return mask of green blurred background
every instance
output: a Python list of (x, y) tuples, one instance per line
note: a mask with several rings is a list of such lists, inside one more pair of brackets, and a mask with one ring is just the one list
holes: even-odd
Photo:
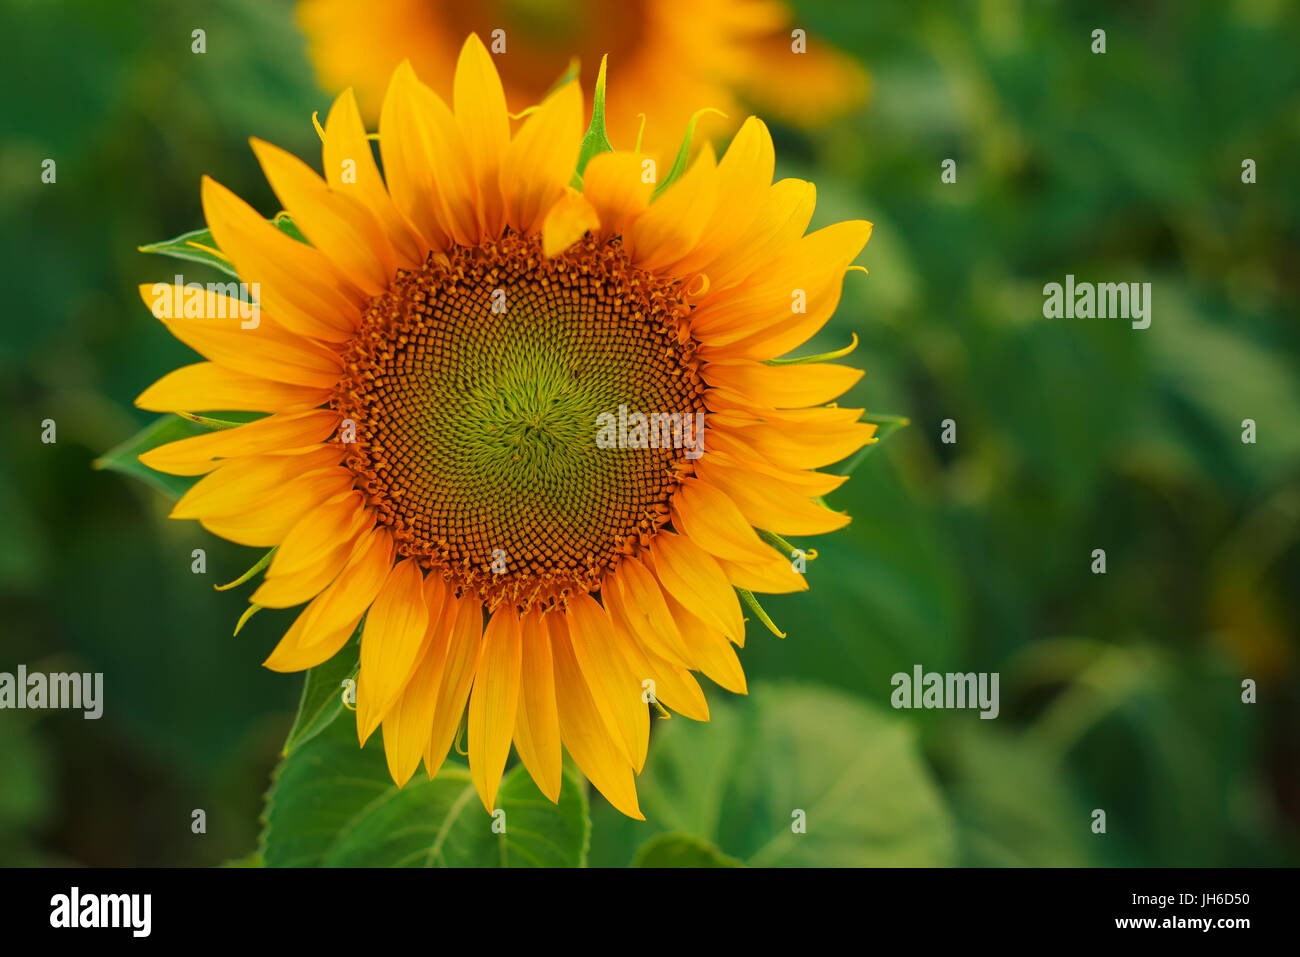
[[(764, 602), (789, 637), (779, 641), (752, 622), (742, 660), (752, 682), (787, 678), (831, 686), (879, 709), (920, 758), (951, 835), (939, 862), (970, 864), (1234, 865), (1300, 863), (1300, 693), (1295, 656), (1300, 603), (1300, 181), (1300, 10), (1282, 1), (1068, 4), (1000, 1), (941, 3), (796, 2), (796, 22), (861, 59), (875, 79), (869, 106), (813, 135), (776, 128), (780, 172), (818, 182), (818, 225), (845, 218), (870, 218), (876, 231), (818, 348), (863, 340), (852, 361), (868, 372), (847, 403), (913, 420), (874, 451), (830, 503), (855, 515), (847, 531), (815, 541), (809, 593)], [(173, 275), (176, 264), (135, 249), (201, 225), (198, 177), (209, 172), (268, 214), (278, 208), (245, 142), (252, 134), (318, 158), (310, 117), (331, 99), (316, 87), (287, 4), (243, 0), (199, 5), (6, 0), (1, 5), (0, 273), (5, 284), (0, 383), (6, 440), (0, 458), (0, 669), (104, 671), (105, 718), (85, 722), (77, 712), (0, 712), (0, 864), (214, 864), (245, 855), (255, 844), (262, 798), (302, 682), (259, 667), (292, 615), (266, 610), (232, 638), (245, 593), (216, 594), (211, 585), (237, 577), (257, 555), (165, 517), (169, 503), (142, 482), (91, 468), (92, 459), (151, 421), (131, 400), (164, 372), (193, 359), (147, 314), (134, 287)], [(1043, 320), (1041, 286), (1069, 273), (1082, 280), (1152, 282), (1153, 325), (1141, 333), (1116, 320)], [(999, 671), (1002, 713), (890, 711), (890, 676), (920, 663), (929, 671)], [(593, 800), (592, 864), (624, 864), (648, 833)], [(733, 800), (713, 836), (724, 847), (757, 808)], [(884, 763), (871, 789), (906, 807), (908, 781)], [(711, 691), (720, 729), (745, 707)], [(190, 809), (207, 810), (208, 834), (190, 833)], [(207, 55), (190, 54), (190, 30), (207, 30)], [(207, 549), (208, 575), (190, 573), (194, 547)], [(1108, 834), (1090, 832), (1091, 809), (1107, 810)], [(57, 159), (57, 185), (40, 183), (43, 158)], [(1090, 32), (1107, 29), (1108, 53), (1092, 55)], [(1242, 679), (1258, 681), (1258, 704), (1241, 703)], [(1091, 574), (1092, 549), (1107, 550), (1107, 574)], [(957, 422), (957, 444), (939, 442), (941, 420)], [(957, 184), (940, 183), (943, 159), (957, 160)], [(43, 419), (57, 420), (57, 444), (40, 443)], [(1258, 184), (1241, 183), (1241, 161), (1257, 161)], [(1257, 421), (1258, 443), (1241, 443), (1244, 418)]]

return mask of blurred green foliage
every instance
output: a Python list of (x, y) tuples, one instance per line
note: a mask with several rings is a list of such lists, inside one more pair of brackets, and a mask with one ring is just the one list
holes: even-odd
[[(788, 638), (780, 641), (753, 623), (742, 659), (756, 692), (746, 701), (711, 693), (714, 723), (659, 722), (641, 791), (650, 824), (628, 822), (592, 794), (592, 864), (680, 862), (1208, 865), (1300, 862), (1300, 691), (1295, 650), (1300, 607), (1300, 189), (1294, 163), (1300, 132), (1300, 11), (1280, 0), (1079, 4), (1015, 2), (884, 4), (798, 2), (797, 23), (860, 57), (874, 73), (873, 101), (857, 115), (810, 136), (776, 128), (780, 172), (818, 182), (818, 224), (865, 216), (876, 229), (835, 318), (809, 352), (863, 339), (851, 361), (869, 372), (845, 403), (913, 420), (867, 458), (830, 503), (855, 517), (843, 533), (795, 543), (817, 549), (808, 593), (763, 601)], [(0, 712), (0, 863), (213, 864), (245, 856), (256, 844), (263, 799), (302, 685), (259, 666), (292, 616), (265, 610), (232, 638), (242, 601), (210, 586), (237, 577), (258, 555), (166, 517), (160, 492), (90, 462), (152, 420), (130, 404), (143, 387), (191, 357), (140, 305), (135, 285), (171, 276), (174, 265), (136, 247), (201, 226), (198, 178), (208, 172), (270, 215), (278, 208), (245, 143), (257, 134), (313, 159), (312, 110), (325, 110), (285, 4), (241, 0), (203, 5), (6, 1), (0, 11), (10, 55), (0, 58), (0, 266), (8, 298), (0, 331), (0, 412), (8, 439), (0, 456), (0, 669), (105, 671), (106, 714)], [(1082, 280), (1152, 282), (1153, 323), (1145, 332), (1111, 320), (1043, 320), (1041, 287), (1070, 273)], [(1002, 713), (889, 710), (890, 675), (919, 663), (931, 671), (1000, 671)], [(841, 839), (765, 851), (764, 835), (786, 828), (781, 769), (802, 782), (861, 768), (836, 821)], [(208, 834), (190, 833), (191, 809), (207, 810)], [(1092, 808), (1107, 810), (1108, 834), (1090, 833)], [(191, 573), (191, 549), (207, 549), (208, 574)], [(57, 185), (40, 183), (40, 162), (57, 159)], [(1241, 704), (1242, 679), (1258, 681), (1259, 703)], [(189, 52), (193, 28), (207, 30), (207, 54)], [(58, 444), (39, 442), (44, 418), (57, 420)], [(1107, 550), (1107, 574), (1090, 573), (1094, 548)], [(941, 420), (955, 420), (957, 444), (939, 442)], [(1090, 53), (1093, 29), (1107, 30), (1107, 53)], [(1257, 161), (1258, 183), (1240, 182), (1245, 157)], [(1257, 421), (1257, 444), (1240, 442), (1244, 418)], [(957, 183), (939, 180), (945, 158), (957, 160)], [(873, 778), (873, 756), (895, 749)], [(871, 843), (873, 819), (889, 838)]]

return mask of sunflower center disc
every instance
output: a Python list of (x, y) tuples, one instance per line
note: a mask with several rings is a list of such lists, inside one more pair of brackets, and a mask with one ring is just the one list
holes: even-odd
[(703, 385), (686, 324), (689, 311), (676, 284), (630, 266), (619, 241), (584, 240), (557, 258), (543, 258), (538, 240), (508, 234), (500, 240), (431, 257), (419, 271), (401, 270), (387, 292), (371, 300), (356, 338), (345, 353), (346, 374), (330, 404), (355, 424), (356, 440), (346, 460), (398, 544), (399, 550), (494, 605), (506, 598), (525, 608), (536, 601), (551, 603), (567, 588), (593, 589), (621, 557), (647, 541), (667, 518), (669, 495), (692, 464), (685, 448), (601, 448), (596, 442), (601, 413), (690, 414), (703, 411)]

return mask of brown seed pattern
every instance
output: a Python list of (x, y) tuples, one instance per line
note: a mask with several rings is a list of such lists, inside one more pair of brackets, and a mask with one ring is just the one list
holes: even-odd
[(397, 549), (493, 607), (507, 599), (521, 608), (552, 604), (571, 588), (594, 591), (605, 573), (645, 544), (668, 519), (668, 501), (679, 480), (694, 469), (682, 448), (598, 448), (597, 417), (620, 410), (688, 414), (704, 411), (704, 389), (679, 282), (645, 273), (629, 263), (618, 239), (599, 242), (589, 236), (553, 260), (542, 256), (539, 240), (508, 233), (498, 240), (431, 255), (419, 271), (400, 271), (388, 291), (370, 302), (357, 335), (344, 352), (346, 372), (330, 404), (356, 425), (356, 442), (345, 460), (399, 544)]

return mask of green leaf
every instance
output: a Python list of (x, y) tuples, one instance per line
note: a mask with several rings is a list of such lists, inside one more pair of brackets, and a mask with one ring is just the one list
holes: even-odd
[(172, 414), (164, 415), (133, 436), (93, 461), (91, 466), (98, 470), (116, 471), (140, 479), (173, 499), (182, 496), (202, 476), (176, 476), (162, 473), (147, 467), (140, 462), (138, 456), (157, 447), (182, 439), (208, 433), (214, 428), (226, 428), (244, 424), (260, 416), (255, 413), (233, 413), (241, 417), (243, 421), (215, 420), (200, 416), (184, 417)]
[(138, 460), (139, 455), (161, 445), (208, 432), (201, 426), (175, 415), (166, 415), (92, 462), (94, 469), (115, 471), (138, 478), (172, 498), (180, 498), (197, 480), (199, 476), (172, 476), (148, 468)]
[(1089, 806), (1082, 806), (1078, 789), (1059, 765), (1028, 736), (1007, 734), (992, 727), (997, 721), (965, 721), (957, 719), (942, 737), (939, 759), (949, 800), (958, 823), (963, 866), (1074, 867), (1099, 865), (1087, 826)]
[(282, 756), (288, 756), (315, 737), (335, 720), (343, 710), (344, 681), (355, 678), (359, 670), (359, 650), (361, 629), (359, 625), (352, 637), (341, 651), (322, 664), (308, 670), (305, 678), (297, 714), (282, 751)]
[(448, 762), (431, 782), (421, 770), (400, 790), (389, 777), (379, 734), (363, 749), (358, 747), (354, 721), (336, 720), (285, 758), (277, 769), (266, 808), (260, 851), (267, 866), (405, 866), (568, 867), (585, 866), (590, 824), (586, 798), (577, 781), (566, 770), (558, 806), (541, 794), (521, 765), (507, 774), (498, 793), (496, 816), (486, 814), (464, 765)]
[(710, 112), (726, 117), (722, 112), (709, 106), (696, 111), (688, 122), (686, 130), (673, 164), (666, 178), (657, 184), (651, 195), (652, 202), (663, 192), (679, 179), (685, 173), (695, 130), (698, 120), (704, 114)]
[[(229, 260), (222, 255), (209, 229), (198, 229), (180, 235), (174, 238), (137, 247), (140, 252), (163, 255), (178, 259), (205, 264), (238, 279), (238, 274)], [(305, 243), (306, 239), (298, 229), (287, 212), (282, 211), (269, 221), (283, 232), (295, 239)]]
[(217, 255), (218, 249), (209, 229), (198, 229), (167, 240), (137, 247), (140, 252), (164, 255), (174, 258), (204, 264), (237, 278), (238, 274), (229, 261), (223, 255)]
[(644, 868), (731, 868), (744, 866), (741, 862), (724, 854), (715, 846), (698, 838), (678, 833), (669, 833), (653, 838), (640, 848), (632, 866)]
[(634, 827), (643, 842), (655, 830), (690, 835), (751, 866), (927, 866), (952, 864), (956, 856), (955, 827), (919, 751), (913, 726), (887, 712), (839, 692), (814, 686), (759, 684), (743, 703), (710, 702), (712, 719), (707, 725), (681, 719), (660, 724), (644, 771), (638, 778), (642, 809), (650, 823)]
[(603, 55), (596, 82), (591, 122), (581, 144), (580, 152), (572, 185), (576, 188), (581, 188), (582, 175), (591, 158), (600, 153), (613, 151), (613, 147), (607, 137), (605, 119), (607, 57)]

